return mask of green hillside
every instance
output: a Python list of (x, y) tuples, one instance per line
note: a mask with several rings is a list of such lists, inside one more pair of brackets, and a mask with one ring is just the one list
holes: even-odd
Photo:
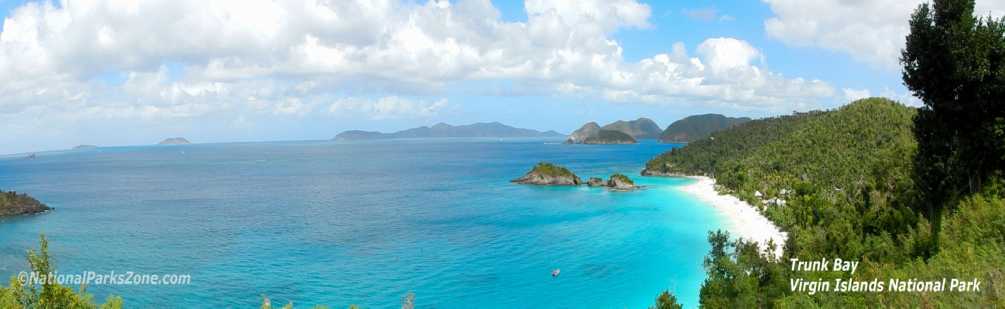
[(734, 118), (716, 114), (704, 114), (690, 116), (674, 122), (665, 129), (659, 136), (660, 141), (668, 143), (684, 143), (691, 142), (703, 139), (713, 133), (737, 125), (750, 121), (751, 119), (746, 117)]
[[(943, 245), (936, 252), (929, 222), (914, 210), (918, 197), (912, 177), (912, 160), (918, 146), (911, 129), (916, 110), (885, 99), (874, 98), (857, 101), (835, 110), (756, 120), (716, 133), (712, 137), (661, 155), (649, 161), (644, 173), (655, 175), (689, 174), (714, 176), (722, 191), (733, 194), (761, 209), (764, 214), (789, 234), (784, 256), (779, 259), (761, 256), (756, 246), (742, 241), (731, 241), (726, 234), (714, 233), (709, 239), (714, 249), (706, 259), (708, 278), (701, 291), (702, 306), (711, 308), (754, 307), (863, 307), (869, 305), (884, 307), (968, 307), (992, 304), (1003, 305), (1005, 288), (999, 288), (1005, 262), (1005, 202), (1000, 198), (1001, 186), (992, 185), (982, 193), (963, 198), (958, 211), (947, 216), (943, 224), (947, 231), (936, 236)], [(996, 287), (971, 294), (936, 293), (820, 293), (792, 292), (789, 279), (826, 280), (849, 277), (858, 280), (899, 278), (908, 279), (975, 278), (991, 283)], [(807, 260), (838, 257), (863, 263), (854, 275), (838, 272), (807, 273), (790, 271), (788, 258)]]
[(658, 139), (662, 131), (658, 125), (653, 120), (646, 118), (641, 118), (631, 121), (627, 121), (619, 120), (601, 127), (601, 129), (606, 130), (619, 131), (629, 135), (636, 139)]
[(619, 131), (601, 129), (594, 135), (586, 138), (583, 142), (585, 144), (632, 144), (637, 143), (636, 139), (630, 135)]
[[(890, 177), (907, 178), (910, 162), (902, 159), (910, 157), (916, 147), (911, 131), (911, 125), (915, 110), (885, 99), (874, 98), (857, 101), (833, 111), (807, 113), (752, 121), (712, 135), (710, 139), (702, 140), (660, 156), (648, 162), (646, 171), (653, 174), (670, 173), (710, 175), (732, 192), (751, 198), (756, 191), (772, 195), (784, 188), (791, 188), (800, 183), (834, 183), (830, 196), (835, 197), (848, 195), (833, 192), (856, 193), (866, 186), (877, 186), (876, 181), (890, 181)], [(883, 173), (899, 173), (890, 176)]]

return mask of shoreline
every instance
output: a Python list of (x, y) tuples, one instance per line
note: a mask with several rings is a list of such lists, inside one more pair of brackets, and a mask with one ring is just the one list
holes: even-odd
[(681, 191), (691, 194), (703, 201), (708, 203), (719, 212), (726, 217), (727, 230), (735, 237), (756, 242), (762, 247), (762, 253), (767, 253), (763, 248), (772, 239), (776, 245), (773, 255), (781, 258), (783, 251), (783, 247), (788, 237), (787, 233), (780, 230), (777, 226), (749, 204), (731, 195), (723, 195), (715, 190), (715, 179), (703, 176), (684, 176), (696, 182), (680, 187)]

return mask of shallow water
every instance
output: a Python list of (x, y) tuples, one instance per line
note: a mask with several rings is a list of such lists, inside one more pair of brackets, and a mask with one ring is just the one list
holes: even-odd
[[(6, 279), (27, 268), (24, 250), (36, 247), (39, 233), (47, 234), (59, 273), (88, 271), (191, 274), (190, 286), (90, 286), (87, 290), (101, 300), (110, 294), (123, 295), (128, 307), (256, 307), (265, 293), (275, 305), (293, 301), (296, 306), (326, 304), (339, 309), (353, 302), (367, 308), (395, 308), (406, 293), (413, 291), (417, 308), (645, 308), (664, 289), (671, 289), (687, 307), (696, 306), (708, 230), (720, 227), (721, 218), (709, 207), (675, 189), (691, 179), (637, 177), (646, 160), (674, 146), (649, 142), (636, 145), (564, 145), (552, 140), (505, 139), (449, 139), (342, 143), (328, 142), (283, 142), (101, 148), (40, 154), (37, 159), (8, 158), (0, 160), (0, 188), (28, 192), (57, 210), (46, 214), (0, 221), (0, 278)], [(567, 166), (583, 178), (621, 172), (649, 188), (632, 193), (582, 187), (541, 187), (509, 184), (540, 160)], [(558, 279), (549, 275), (554, 268), (562, 268)]]

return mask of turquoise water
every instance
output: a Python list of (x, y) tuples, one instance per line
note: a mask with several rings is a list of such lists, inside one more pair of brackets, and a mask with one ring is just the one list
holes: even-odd
[[(123, 295), (128, 307), (256, 307), (265, 293), (278, 305), (291, 301), (299, 307), (324, 303), (340, 309), (353, 302), (367, 308), (395, 308), (408, 291), (414, 292), (417, 308), (645, 308), (663, 288), (672, 290), (687, 307), (696, 306), (708, 230), (720, 227), (720, 219), (712, 209), (675, 189), (691, 180), (637, 176), (645, 160), (674, 146), (655, 143), (632, 145), (564, 145), (552, 140), (508, 140), (460, 139), (345, 143), (323, 142), (280, 142), (103, 148), (42, 154), (33, 160), (17, 158), (0, 159), (0, 188), (28, 192), (57, 209), (47, 214), (0, 221), (0, 277), (4, 280), (27, 268), (24, 250), (36, 247), (39, 233), (46, 233), (59, 273), (87, 271), (191, 274), (192, 284), (181, 286), (88, 286), (99, 301), (109, 294)], [(563, 164), (584, 178), (624, 172), (649, 189), (635, 192), (609, 192), (599, 188), (543, 187), (509, 184), (540, 160)], [(554, 267), (563, 270), (557, 279), (549, 274)]]

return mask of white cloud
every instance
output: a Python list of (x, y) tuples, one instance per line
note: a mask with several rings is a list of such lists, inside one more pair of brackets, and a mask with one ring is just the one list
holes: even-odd
[(711, 7), (706, 8), (681, 9), (681, 14), (691, 19), (700, 21), (709, 22), (716, 21), (725, 22), (734, 21), (735, 19), (732, 15), (722, 14), (715, 8)]
[[(807, 1), (803, 0), (761, 0), (769, 5), (775, 16), (765, 21), (764, 25), (769, 36), (793, 45), (819, 47), (846, 53), (857, 59), (885, 69), (894, 70), (898, 68), (899, 54), (904, 45), (905, 38), (909, 31), (908, 19), (918, 5), (929, 1), (915, 0), (874, 0), (864, 1), (830, 0)], [(975, 12), (981, 15), (991, 14), (999, 17), (1005, 14), (1005, 1), (995, 0), (977, 0)]]
[(843, 91), (845, 100), (849, 102), (857, 100), (871, 97), (871, 92), (867, 89), (858, 89), (844, 88)]
[(330, 105), (328, 111), (333, 114), (339, 116), (362, 116), (376, 120), (410, 118), (422, 118), (434, 116), (449, 106), (446, 99), (441, 99), (429, 102), (418, 100), (413, 100), (396, 96), (388, 96), (376, 99), (356, 98), (340, 98)]
[(479, 91), (478, 82), (511, 81), (520, 92), (554, 95), (586, 96), (612, 101), (705, 104), (784, 111), (816, 104), (822, 98), (833, 98), (834, 88), (821, 80), (787, 77), (766, 68), (761, 50), (737, 38), (710, 38), (690, 52), (682, 43), (673, 44), (671, 50), (632, 62), (623, 58), (623, 47), (613, 36), (616, 31), (649, 29), (651, 8), (634, 0), (526, 1), (527, 22), (506, 22), (488, 0), (414, 2), (389, 0), (330, 1), (318, 0), (221, 0), (217, 1), (185, 0), (107, 1), (30, 2), (11, 11), (0, 34), (0, 116), (30, 113), (58, 118), (146, 119), (153, 120), (206, 117), (227, 122), (236, 118), (259, 119), (253, 116), (305, 117), (335, 102), (355, 102), (365, 98), (384, 97), (368, 103), (341, 103), (379, 119), (431, 115), (445, 106), (447, 101), (424, 99), (449, 96), (452, 87), (463, 83), (465, 94), (496, 95), (508, 93), (491, 86)]
[(880, 92), (880, 96), (892, 99), (908, 106), (921, 107), (923, 104), (920, 99), (914, 96), (909, 92), (899, 92), (895, 90), (889, 88), (885, 88)]
[(718, 15), (718, 11), (714, 8), (701, 8), (699, 9), (682, 9), (681, 12), (684, 15), (692, 19), (703, 21), (715, 21)]

